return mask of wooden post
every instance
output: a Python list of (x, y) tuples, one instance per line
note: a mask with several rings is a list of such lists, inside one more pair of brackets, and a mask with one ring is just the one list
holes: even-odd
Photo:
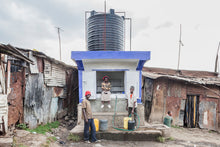
[(6, 87), (6, 93), (9, 94), (10, 92), (10, 78), (11, 72), (10, 74), (11, 66), (11, 62), (12, 61), (8, 60), (7, 65), (7, 87), (6, 85), (7, 89)]

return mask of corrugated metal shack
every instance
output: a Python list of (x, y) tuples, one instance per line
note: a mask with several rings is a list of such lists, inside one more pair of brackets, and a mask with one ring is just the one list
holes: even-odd
[(149, 122), (155, 122), (162, 123), (167, 111), (172, 111), (174, 120), (173, 124), (192, 128), (196, 127), (205, 128), (213, 130), (218, 130), (220, 127), (220, 80), (217, 73), (200, 71), (189, 71), (185, 70), (179, 71), (169, 69), (153, 68), (143, 68), (143, 85), (142, 89), (143, 95), (143, 100), (145, 103), (145, 110), (146, 120)]
[[(8, 126), (12, 123), (13, 119), (22, 119), (23, 117), (23, 109), (22, 104), (23, 100), (22, 97), (24, 93), (24, 87), (21, 79), (26, 77), (25, 76), (25, 70), (21, 70), (26, 68), (25, 64), (33, 64), (33, 61), (31, 60), (23, 54), (17, 49), (10, 45), (5, 46), (7, 45), (0, 44), (0, 131), (0, 135), (4, 135), (7, 131), (8, 130)], [(15, 70), (21, 72), (16, 73)], [(17, 107), (16, 108), (13, 106), (17, 105)], [(15, 77), (19, 77), (17, 78), (15, 80)]]
[[(67, 65), (62, 62), (49, 57), (44, 54), (44, 53), (27, 49), (14, 48), (24, 55), (28, 59), (33, 62), (33, 64), (25, 63), (15, 58), (8, 56), (7, 60), (9, 60), (14, 64), (11, 68), (10, 77), (10, 84), (11, 90), (7, 97), (9, 110), (8, 113), (8, 126), (10, 127), (15, 125), (19, 123), (24, 123), (28, 124), (30, 128), (35, 128), (38, 124), (43, 124), (54, 121), (67, 115), (74, 117), (77, 112), (76, 106), (78, 103), (78, 72), (76, 68), (72, 66)], [(0, 45), (6, 48), (10, 45)]]

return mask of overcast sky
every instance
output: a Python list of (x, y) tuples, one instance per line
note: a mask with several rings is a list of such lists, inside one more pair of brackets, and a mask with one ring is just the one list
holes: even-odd
[[(139, 51), (151, 51), (151, 60), (145, 64), (145, 66), (169, 68), (177, 69), (179, 30), (179, 25), (182, 24), (182, 41), (184, 45), (181, 51), (180, 69), (199, 70), (214, 71), (214, 66), (217, 49), (220, 38), (220, 0), (107, 0), (107, 9), (113, 8), (117, 11), (125, 11), (133, 20), (132, 50)], [(59, 60), (59, 47), (56, 26), (61, 27), (64, 31), (61, 32), (62, 47), (62, 60), (69, 64), (73, 64), (70, 58), (71, 51), (84, 51), (85, 49), (84, 11), (91, 10), (103, 11), (104, 0), (0, 0), (0, 43), (9, 44), (22, 48), (35, 49), (41, 51)], [(129, 50), (128, 42), (127, 40), (126, 50)]]

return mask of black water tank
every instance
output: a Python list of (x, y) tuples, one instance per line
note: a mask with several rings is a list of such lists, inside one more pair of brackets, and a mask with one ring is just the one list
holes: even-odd
[(124, 50), (124, 18), (120, 16), (115, 14), (114, 9), (110, 9), (110, 13), (98, 13), (94, 11), (91, 11), (91, 15), (88, 19), (87, 28), (87, 40), (88, 50), (91, 51), (99, 51), (103, 50), (112, 51), (120, 51)]

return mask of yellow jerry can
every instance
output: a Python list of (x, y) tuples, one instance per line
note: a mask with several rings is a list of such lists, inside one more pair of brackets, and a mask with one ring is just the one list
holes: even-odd
[[(99, 120), (98, 119), (94, 119), (94, 123), (96, 130), (97, 133), (99, 130)], [(89, 131), (91, 131), (91, 127), (90, 126)]]
[(130, 117), (124, 117), (124, 129), (128, 129), (128, 121), (133, 119)]

